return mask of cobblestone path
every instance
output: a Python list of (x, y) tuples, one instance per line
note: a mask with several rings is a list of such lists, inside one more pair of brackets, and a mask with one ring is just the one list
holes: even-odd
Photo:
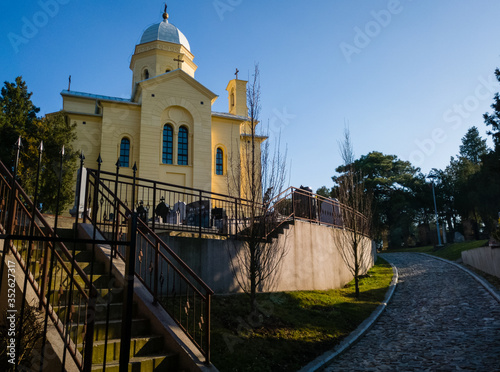
[(433, 258), (411, 253), (392, 253), (381, 256), (396, 266), (399, 272), (399, 283), (390, 303), (371, 329), (351, 348), (336, 358), (326, 367), (326, 371), (482, 371), (500, 371), (500, 305), (481, 285), (465, 272), (450, 264)]

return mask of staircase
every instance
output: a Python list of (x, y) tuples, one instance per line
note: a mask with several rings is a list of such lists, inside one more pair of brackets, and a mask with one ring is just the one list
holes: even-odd
[[(109, 262), (106, 266), (103, 262), (95, 262), (93, 269), (93, 282), (99, 293), (96, 304), (92, 359), (92, 371), (103, 371), (104, 360), (106, 364), (105, 371), (119, 371), (121, 325), (123, 306), (123, 288), (108, 288), (108, 284), (116, 282), (109, 272)], [(132, 335), (130, 351), (129, 371), (165, 371), (172, 372), (177, 371), (178, 357), (175, 353), (170, 353), (165, 349), (163, 337), (152, 332), (149, 320), (139, 314), (137, 310), (137, 303), (133, 304)], [(77, 243), (76, 248), (76, 257), (78, 265), (90, 276), (91, 264), (92, 252), (86, 249), (85, 244)], [(56, 310), (60, 317), (66, 315), (68, 308), (64, 306)], [(73, 230), (66, 230), (59, 233), (61, 237), (72, 237)], [(106, 347), (106, 325), (108, 300), (109, 302), (109, 317)], [(74, 327), (82, 327), (81, 318), (79, 325)], [(78, 313), (76, 307), (73, 312)]]
[[(92, 266), (92, 252), (86, 248), (86, 244), (76, 243), (74, 248), (75, 258), (79, 266), (89, 278), (93, 269), (93, 283), (97, 290), (98, 294), (95, 307), (95, 320), (93, 334), (92, 371), (103, 371), (105, 361), (106, 371), (119, 371), (120, 343), (123, 305), (123, 289), (115, 286), (108, 288), (109, 284), (117, 282), (109, 273), (109, 265), (95, 260)], [(132, 335), (128, 371), (166, 371), (171, 372), (178, 371), (178, 355), (165, 349), (163, 336), (154, 333), (151, 328), (150, 321), (139, 313), (137, 303), (133, 304)], [(79, 352), (83, 353), (85, 332), (86, 310), (84, 305), (79, 305), (77, 300), (79, 295), (77, 291), (73, 290), (72, 297), (72, 305), (68, 307), (69, 291), (69, 275), (60, 275), (61, 270), (56, 269), (48, 292), (47, 297), (60, 321), (64, 323), (69, 316), (71, 320), (68, 332), (70, 339), (75, 341)], [(41, 282), (42, 271), (41, 266), (42, 249), (37, 249), (32, 252), (33, 259), (30, 266), (36, 282)], [(64, 239), (73, 239), (73, 229), (58, 229), (58, 236)], [(74, 275), (74, 283), (84, 287), (85, 282), (80, 275)], [(67, 258), (64, 262), (67, 267), (71, 267), (71, 263)], [(68, 249), (73, 252), (73, 247), (68, 243)], [(108, 316), (108, 301), (109, 303), (109, 319)], [(60, 248), (58, 252), (62, 255)]]

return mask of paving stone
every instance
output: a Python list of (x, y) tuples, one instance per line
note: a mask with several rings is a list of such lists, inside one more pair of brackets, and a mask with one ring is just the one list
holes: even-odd
[(399, 272), (399, 283), (391, 301), (386, 309), (373, 326), (356, 344), (333, 360), (324, 370), (329, 372), (336, 371), (500, 371), (500, 304), (476, 281), (464, 271), (446, 262), (422, 255), (407, 253), (392, 253), (381, 255), (397, 267)]

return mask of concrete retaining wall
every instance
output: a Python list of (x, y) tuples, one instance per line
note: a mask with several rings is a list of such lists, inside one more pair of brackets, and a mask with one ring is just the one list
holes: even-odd
[[(268, 291), (322, 290), (342, 287), (347, 283), (352, 280), (353, 276), (343, 259), (339, 247), (346, 244), (346, 231), (310, 223), (297, 221), (276, 238), (273, 246), (279, 253), (283, 252), (284, 256), (280, 262), (274, 276), (269, 279), (261, 290)], [(245, 247), (243, 242), (230, 239), (226, 240), (174, 237), (163, 235), (162, 239), (218, 294), (242, 292), (233, 271), (238, 272), (240, 280), (244, 277), (241, 262), (244, 257)], [(362, 244), (364, 260), (362, 272), (366, 272), (373, 265), (376, 258), (376, 251), (370, 239), (364, 238)]]
[(469, 265), (489, 274), (500, 278), (500, 248), (482, 247), (462, 252), (462, 259), (465, 264)]

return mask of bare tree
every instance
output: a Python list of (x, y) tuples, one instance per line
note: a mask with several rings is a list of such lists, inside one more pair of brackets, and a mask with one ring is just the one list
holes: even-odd
[(257, 134), (256, 128), (259, 121), (260, 107), (260, 87), (259, 68), (256, 63), (250, 84), (247, 91), (248, 121), (245, 125), (241, 135), (242, 138), (239, 157), (230, 159), (233, 171), (232, 177), (228, 178), (228, 190), (233, 196), (237, 195), (246, 201), (238, 212), (239, 219), (238, 223), (239, 239), (234, 241), (236, 249), (230, 251), (232, 270), (236, 280), (242, 290), (250, 296), (252, 310), (256, 309), (256, 296), (257, 292), (270, 287), (280, 263), (286, 252), (285, 245), (278, 245), (278, 239), (269, 239), (268, 234), (280, 223), (278, 215), (273, 208), (273, 203), (284, 188), (286, 177), (286, 150), (282, 153), (279, 134), (272, 150), (268, 140), (268, 133)]
[(333, 232), (337, 246), (344, 262), (353, 276), (355, 281), (355, 295), (359, 298), (359, 280), (371, 258), (371, 239), (370, 239), (372, 216), (372, 197), (366, 191), (363, 176), (359, 170), (354, 166), (354, 152), (349, 129), (346, 125), (344, 132), (343, 141), (339, 141), (340, 154), (344, 163), (344, 173), (340, 176), (336, 178), (337, 186), (335, 189), (339, 202), (345, 206), (342, 217), (343, 219), (344, 229), (334, 229)]

